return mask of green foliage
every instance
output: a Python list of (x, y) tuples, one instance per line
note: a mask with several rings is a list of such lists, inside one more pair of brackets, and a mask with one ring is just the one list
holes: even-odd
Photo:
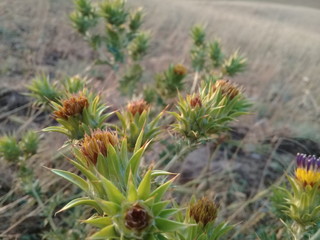
[(214, 42), (210, 44), (210, 58), (213, 63), (213, 66), (216, 68), (221, 67), (221, 66), (223, 62), (224, 56), (222, 52), (221, 45), (219, 41), (215, 40)]
[[(179, 96), (179, 100), (177, 104), (177, 108), (178, 112), (170, 112), (175, 118), (177, 122), (172, 125), (173, 130), (181, 134), (192, 141), (200, 141), (204, 139), (216, 138), (221, 133), (229, 129), (229, 123), (239, 116), (246, 114), (250, 104), (242, 94), (232, 85), (226, 82), (225, 86), (217, 86), (217, 89), (213, 83), (206, 84), (199, 90), (199, 94), (188, 95), (186, 98)], [(234, 94), (232, 95), (224, 93), (226, 86), (230, 92), (234, 92)]]
[(293, 178), (288, 175), (288, 179), (291, 186), (291, 190), (283, 189), (281, 195), (285, 195), (285, 200), (280, 208), (284, 208), (283, 212), (289, 216), (289, 217), (300, 225), (305, 227), (313, 225), (320, 221), (320, 208), (319, 204), (320, 200), (320, 194), (318, 190), (318, 186), (314, 186), (312, 187), (308, 185), (304, 187)]
[(40, 105), (43, 105), (48, 106), (52, 101), (57, 103), (60, 96), (60, 92), (57, 87), (57, 84), (53, 83), (50, 82), (50, 80), (49, 76), (41, 75), (39, 75), (33, 79), (31, 83), (27, 88), (30, 92), (31, 93), (27, 94), (36, 99), (36, 103)]
[(127, 138), (128, 146), (129, 151), (132, 151), (141, 133), (143, 133), (142, 140), (141, 144), (143, 145), (152, 141), (155, 141), (157, 136), (160, 132), (159, 122), (164, 112), (162, 112), (152, 119), (149, 106), (140, 113), (131, 113), (129, 107), (130, 103), (126, 110), (116, 113), (120, 121), (120, 126), (116, 128), (119, 135), (123, 137)]
[[(145, 54), (149, 45), (149, 35), (140, 31), (143, 20), (143, 14), (141, 9), (138, 9), (131, 11), (126, 8), (126, 2), (123, 0), (105, 0), (96, 6), (94, 6), (90, 1), (84, 0), (75, 0), (76, 10), (69, 16), (75, 28), (94, 49), (99, 52), (99, 57), (96, 62), (98, 64), (106, 64), (113, 68), (112, 69), (117, 71), (119, 69), (119, 65), (125, 63), (127, 57), (130, 55), (134, 61), (140, 61)], [(99, 31), (98, 25), (104, 25), (104, 32)]]
[(141, 33), (136, 34), (136, 36), (131, 43), (128, 48), (129, 48), (129, 52), (131, 56), (134, 61), (139, 61), (146, 55), (149, 44), (150, 36), (149, 34), (144, 32), (139, 32)]
[(88, 30), (92, 27), (93, 27), (97, 25), (97, 20), (98, 16), (96, 11), (92, 6), (91, 2), (88, 0), (75, 0), (76, 11), (74, 12), (70, 15), (70, 19), (73, 24), (74, 28), (76, 28), (81, 34), (86, 35)]
[(40, 141), (39, 137), (37, 133), (33, 131), (29, 131), (23, 135), (21, 142), (21, 147), (24, 152), (28, 154), (33, 155), (37, 153), (39, 142)]
[(129, 13), (125, 8), (125, 1), (121, 0), (116, 0), (112, 1), (105, 1), (101, 3), (100, 7), (101, 15), (105, 18), (106, 22), (117, 27), (118, 27), (126, 23), (127, 18), (129, 14)]
[[(109, 107), (102, 103), (99, 96), (84, 90), (79, 96), (75, 96), (69, 95), (69, 97), (61, 102), (63, 103), (58, 103), (52, 102), (53, 109), (55, 110), (54, 115), (55, 113), (56, 120), (61, 126), (53, 126), (43, 129), (43, 131), (52, 132), (58, 132), (67, 135), (71, 140), (84, 138), (83, 137), (85, 133), (90, 134), (91, 130), (105, 127), (105, 122), (113, 113), (106, 113), (106, 111)], [(83, 102), (82, 101), (86, 100), (86, 104), (82, 106)], [(74, 112), (80, 109), (81, 107), (81, 112)]]
[(77, 75), (78, 76), (68, 77), (67, 77), (63, 83), (63, 87), (65, 92), (68, 94), (75, 94), (80, 92), (84, 90), (82, 89), (85, 89), (87, 79), (81, 77)]
[(218, 78), (223, 78), (224, 76), (228, 76), (232, 77), (239, 73), (244, 71), (246, 66), (246, 59), (238, 54), (238, 50), (228, 57), (223, 51), (220, 41), (216, 40), (212, 42), (206, 42), (205, 35), (205, 29), (201, 26), (194, 26), (191, 31), (191, 35), (193, 40), (193, 45), (191, 49), (191, 56), (192, 66), (195, 72), (199, 73), (203, 72), (204, 77), (206, 77), (206, 73), (212, 73), (212, 67), (216, 68), (216, 74)]
[(229, 76), (233, 76), (240, 72), (242, 72), (245, 70), (246, 64), (246, 59), (243, 57), (238, 55), (238, 52), (236, 52), (231, 56), (228, 58), (230, 59), (226, 59), (223, 65), (223, 70), (222, 70), (224, 74)]
[(0, 138), (0, 156), (4, 158), (6, 160), (11, 162), (16, 161), (20, 158), (19, 157), (22, 153), (21, 149), (18, 142), (14, 136), (4, 136)]
[(179, 91), (183, 90), (184, 85), (184, 81), (183, 81), (187, 74), (187, 70), (183, 65), (177, 64), (175, 65), (170, 65), (169, 68), (162, 73), (157, 75), (156, 78), (156, 88), (159, 95), (164, 99), (169, 98), (175, 97)]
[(200, 46), (206, 45), (205, 40), (206, 35), (204, 27), (200, 25), (197, 25), (193, 27), (191, 31), (191, 34), (194, 44), (195, 45), (199, 47)]
[(120, 79), (120, 83), (119, 90), (122, 91), (120, 92), (129, 96), (132, 96), (137, 87), (138, 83), (141, 81), (143, 73), (143, 70), (140, 64), (134, 64), (128, 67), (130, 68), (125, 72), (124, 76)]
[[(86, 192), (88, 197), (74, 199), (61, 209), (60, 212), (79, 205), (88, 205), (96, 209), (97, 213), (88, 219), (84, 221), (102, 229), (93, 235), (92, 234), (91, 239), (146, 239), (154, 234), (162, 235), (162, 232), (174, 231), (185, 226), (185, 224), (166, 219), (178, 210), (172, 208), (169, 214), (167, 210), (170, 201), (163, 201), (162, 198), (174, 180), (174, 178), (156, 187), (152, 187), (153, 178), (158, 175), (156, 171), (149, 170), (141, 176), (139, 171), (141, 159), (148, 144), (141, 146), (143, 133), (142, 131), (136, 142), (136, 144), (132, 154), (128, 153), (127, 142), (125, 138), (118, 144), (114, 146), (108, 145), (105, 155), (100, 154), (96, 165), (88, 164), (86, 157), (82, 153), (80, 148), (74, 148), (75, 152), (76, 160), (71, 162), (86, 178), (85, 180), (72, 173), (53, 169), (53, 172), (77, 185)], [(136, 219), (136, 214), (139, 214), (139, 220)], [(162, 174), (170, 174), (165, 172)]]

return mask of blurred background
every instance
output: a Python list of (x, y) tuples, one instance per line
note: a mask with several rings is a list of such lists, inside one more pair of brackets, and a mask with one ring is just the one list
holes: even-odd
[[(256, 213), (237, 231), (239, 238), (233, 239), (255, 239), (254, 232), (270, 219), (264, 212), (265, 207), (264, 196), (259, 197), (258, 193), (281, 176), (298, 151), (313, 154), (319, 154), (320, 126), (320, 0), (272, 0), (268, 1), (256, 0), (241, 1), (189, 0), (129, 0), (128, 4), (135, 7), (142, 6), (146, 13), (144, 29), (149, 29), (152, 35), (151, 46), (143, 64), (154, 73), (162, 71), (172, 62), (189, 63), (190, 40), (190, 29), (195, 24), (203, 24), (206, 28), (208, 39), (220, 39), (225, 50), (230, 54), (238, 49), (248, 59), (248, 69), (232, 79), (243, 87), (246, 94), (254, 104), (251, 115), (243, 118), (234, 125), (234, 137), (237, 141), (229, 145), (227, 155), (222, 151), (218, 163), (212, 168), (222, 169), (230, 175), (220, 177), (220, 182), (213, 186), (214, 191), (225, 194), (227, 206), (222, 214), (229, 217), (233, 220), (242, 221), (252, 212)], [(0, 0), (0, 133), (17, 132), (41, 126), (41, 118), (33, 117), (26, 109), (30, 101), (24, 94), (26, 86), (37, 73), (46, 73), (53, 79), (59, 79), (81, 73), (94, 61), (95, 54), (77, 32), (73, 29), (68, 17), (73, 8), (73, 1), (59, 0)], [(0, 233), (10, 233), (18, 239), (41, 239), (29, 237), (38, 232), (36, 221), (40, 221), (36, 213), (18, 224), (14, 225), (19, 216), (31, 212), (29, 208), (19, 209), (21, 202), (8, 206), (8, 201), (2, 201), (0, 207), (0, 223)], [(117, 110), (125, 101), (117, 91), (117, 86), (109, 67), (98, 67), (90, 70), (91, 85), (100, 90), (102, 98), (107, 101)], [(50, 166), (56, 164), (55, 153), (64, 139), (52, 133), (43, 143), (42, 154), (31, 161), (31, 164)], [(14, 181), (14, 170), (1, 162), (0, 173), (0, 197), (10, 192)], [(46, 179), (46, 174), (41, 167), (36, 172), (48, 187), (58, 183), (51, 179)], [(189, 155), (187, 160), (191, 163), (195, 156), (206, 156), (207, 147)], [(190, 177), (193, 173), (186, 169), (184, 177)], [(252, 199), (261, 201), (251, 206)], [(237, 199), (238, 203), (234, 204), (232, 200)], [(150, 82), (154, 78), (150, 74)], [(226, 189), (225, 182), (230, 188)], [(241, 203), (244, 207), (239, 209)]]

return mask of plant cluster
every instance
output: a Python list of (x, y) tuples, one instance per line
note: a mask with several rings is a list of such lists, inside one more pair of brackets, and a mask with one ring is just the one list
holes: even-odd
[[(19, 139), (12, 136), (5, 136), (0, 139), (0, 157), (19, 166), (21, 183), (46, 214), (46, 218), (52, 230), (43, 236), (47, 239), (62, 239), (68, 235), (52, 218), (53, 209), (62, 202), (68, 202), (57, 213), (63, 212), (83, 204), (89, 208), (85, 215), (75, 211), (73, 220), (81, 218), (81, 222), (92, 226), (88, 239), (133, 240), (213, 240), (226, 239), (227, 235), (235, 226), (218, 218), (220, 206), (217, 200), (206, 197), (189, 196), (188, 204), (175, 197), (180, 195), (176, 190), (179, 186), (177, 179), (179, 174), (170, 172), (172, 166), (178, 160), (183, 161), (185, 155), (205, 142), (212, 142), (219, 145), (222, 135), (228, 134), (231, 124), (239, 117), (248, 113), (251, 104), (245, 96), (242, 88), (229, 79), (246, 68), (246, 60), (236, 52), (228, 56), (223, 52), (220, 41), (208, 42), (205, 30), (202, 26), (194, 26), (191, 32), (193, 42), (190, 53), (191, 66), (180, 64), (171, 64), (162, 72), (155, 75), (155, 81), (147, 86), (137, 86), (142, 81), (144, 70), (140, 62), (146, 54), (149, 44), (150, 35), (140, 30), (144, 14), (141, 9), (131, 11), (123, 0), (104, 0), (98, 5), (88, 0), (75, 0), (75, 11), (69, 16), (74, 27), (97, 52), (96, 64), (106, 64), (113, 70), (122, 74), (119, 80), (120, 91), (130, 97), (137, 94), (126, 106), (114, 112), (110, 112), (100, 95), (86, 88), (87, 79), (79, 76), (70, 77), (61, 82), (54, 82), (44, 75), (34, 78), (28, 87), (29, 95), (35, 99), (37, 106), (49, 111), (58, 124), (44, 128), (44, 132), (56, 132), (64, 134), (67, 138), (64, 146), (73, 168), (68, 170), (49, 169), (55, 174), (74, 184), (80, 191), (69, 199), (58, 200), (48, 209), (41, 196), (42, 190), (32, 170), (27, 167), (27, 160), (38, 151), (39, 138), (35, 132), (28, 132)], [(320, 222), (320, 194), (319, 190), (320, 178), (320, 160), (314, 156), (298, 154), (295, 176), (287, 175), (289, 185), (274, 187), (272, 202), (276, 213), (293, 239), (297, 240), (312, 236), (316, 225)], [(153, 156), (162, 142), (167, 148), (167, 154), (163, 157), (164, 161), (154, 162)], [(263, 233), (259, 235), (261, 239), (276, 239), (274, 234)], [(72, 234), (72, 239), (78, 239), (88, 232), (84, 231), (78, 234)], [(118, 121), (107, 122), (112, 116), (116, 117)], [(71, 224), (69, 228), (76, 228), (76, 224)]]

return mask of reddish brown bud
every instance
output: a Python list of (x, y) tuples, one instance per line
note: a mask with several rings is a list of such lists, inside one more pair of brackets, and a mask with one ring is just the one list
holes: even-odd
[(54, 113), (53, 113), (55, 118), (59, 118), (68, 119), (68, 117), (74, 116), (80, 114), (82, 114), (84, 108), (89, 106), (87, 105), (89, 105), (88, 101), (86, 97), (81, 95), (77, 96), (76, 95), (71, 97), (70, 98), (63, 101), (62, 105), (58, 111), (54, 111)]
[(210, 222), (214, 222), (217, 217), (218, 209), (218, 205), (214, 202), (209, 200), (208, 198), (204, 197), (196, 202), (195, 204), (191, 205), (189, 212), (191, 218), (192, 217), (198, 224), (202, 223), (204, 227), (205, 226)]
[(182, 76), (187, 74), (187, 70), (185, 66), (181, 64), (176, 64), (178, 65), (175, 65), (173, 69), (175, 74), (179, 75), (183, 75)]
[(97, 163), (98, 155), (101, 154), (105, 156), (107, 156), (107, 149), (109, 144), (113, 145), (114, 147), (118, 143), (118, 139), (117, 135), (111, 132), (107, 131), (103, 131), (99, 129), (92, 132), (91, 135), (86, 135), (80, 145), (80, 149), (83, 154), (91, 163), (95, 164)]
[(149, 226), (150, 218), (150, 217), (147, 211), (143, 207), (138, 204), (136, 204), (131, 207), (131, 208), (127, 210), (125, 217), (125, 224), (127, 228), (135, 230), (140, 231), (144, 229)]
[(149, 106), (147, 102), (143, 100), (139, 100), (131, 102), (127, 105), (127, 111), (131, 113), (133, 116), (137, 114), (137, 112), (140, 116), (143, 112), (144, 111), (148, 110)]
[(200, 96), (195, 96), (190, 99), (190, 104), (192, 108), (198, 107), (196, 106), (202, 107), (202, 102)]
[(232, 99), (237, 96), (240, 92), (236, 85), (231, 84), (228, 80), (218, 80), (213, 87), (213, 91), (217, 91), (215, 90), (220, 89), (221, 92), (223, 96), (227, 96), (231, 99)]

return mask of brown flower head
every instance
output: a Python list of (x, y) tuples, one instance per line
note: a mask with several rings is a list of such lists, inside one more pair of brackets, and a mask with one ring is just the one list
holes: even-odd
[(190, 99), (190, 104), (192, 108), (198, 107), (196, 106), (202, 107), (202, 103), (201, 99), (199, 95), (195, 96)]
[(219, 208), (217, 204), (214, 202), (209, 200), (208, 198), (204, 197), (196, 202), (195, 204), (191, 205), (189, 212), (191, 217), (199, 224), (203, 224), (203, 226), (206, 226), (209, 222), (213, 222), (217, 217), (218, 209)]
[(143, 112), (144, 111), (149, 109), (149, 106), (147, 102), (141, 99), (141, 100), (134, 101), (130, 102), (127, 106), (127, 111), (131, 113), (134, 116), (138, 113), (140, 116)]
[(213, 87), (213, 91), (217, 91), (215, 90), (220, 89), (222, 93), (223, 96), (227, 96), (231, 99), (232, 99), (237, 96), (240, 92), (236, 85), (232, 84), (227, 80), (218, 80)]
[(150, 217), (146, 209), (145, 209), (141, 206), (138, 204), (136, 204), (127, 210), (125, 217), (125, 224), (127, 228), (132, 229), (138, 231), (140, 231), (144, 229), (149, 226), (150, 218)]
[(62, 105), (59, 110), (53, 112), (55, 118), (59, 118), (68, 119), (68, 117), (74, 116), (82, 113), (84, 108), (89, 106), (87, 105), (89, 105), (88, 101), (86, 97), (82, 95), (75, 95), (71, 97), (70, 98), (63, 101)]
[(173, 70), (175, 74), (183, 76), (187, 74), (187, 70), (185, 66), (181, 64), (176, 64), (173, 69)]
[(85, 135), (85, 136), (80, 145), (80, 149), (83, 154), (88, 160), (90, 162), (96, 165), (99, 154), (101, 154), (105, 156), (107, 156), (107, 148), (110, 143), (113, 147), (114, 146), (118, 144), (118, 138), (116, 134), (108, 131), (103, 131), (99, 129), (92, 132), (91, 135)]

